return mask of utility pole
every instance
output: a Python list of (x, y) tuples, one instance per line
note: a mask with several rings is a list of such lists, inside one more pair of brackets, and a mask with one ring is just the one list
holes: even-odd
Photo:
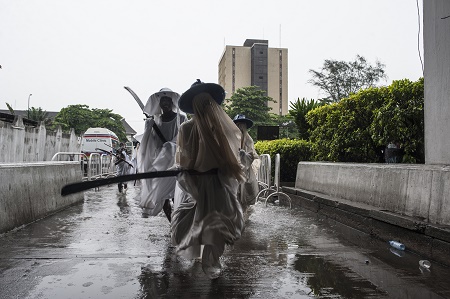
[(32, 95), (33, 94), (29, 94), (28, 99), (28, 104), (27, 117), (29, 120), (29, 113), (30, 105), (29, 107), (30, 102), (30, 98)]

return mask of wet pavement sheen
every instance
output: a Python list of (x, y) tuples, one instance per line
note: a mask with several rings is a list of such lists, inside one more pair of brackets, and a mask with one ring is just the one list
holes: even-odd
[(218, 279), (210, 280), (203, 274), (200, 261), (189, 261), (177, 256), (174, 247), (170, 246), (170, 226), (163, 213), (156, 217), (142, 218), (138, 202), (139, 186), (130, 185), (126, 195), (118, 194), (116, 186), (102, 187), (100, 191), (86, 191), (85, 202), (0, 236), (0, 298), (242, 298), (450, 298), (450, 269), (432, 262), (430, 270), (419, 268), (421, 257), (406, 251), (395, 250), (386, 243), (307, 211), (295, 208), (291, 210), (284, 206), (256, 204), (250, 216), (241, 239), (227, 249), (221, 260), (222, 272)]

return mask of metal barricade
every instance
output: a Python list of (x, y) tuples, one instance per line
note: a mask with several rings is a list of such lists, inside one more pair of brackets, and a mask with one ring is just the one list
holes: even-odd
[(116, 176), (117, 174), (115, 165), (114, 160), (111, 155), (103, 154), (101, 156), (101, 176), (105, 178), (112, 177)]
[(270, 187), (271, 183), (271, 160), (270, 155), (266, 154), (263, 154), (259, 156), (260, 162), (261, 160), (260, 166), (258, 170), (258, 176), (257, 178), (260, 189), (265, 189)]
[(101, 155), (98, 153), (91, 153), (88, 160), (87, 175), (87, 179), (90, 180), (94, 180), (101, 177)]
[(92, 153), (87, 157), (84, 153), (78, 152), (58, 152), (52, 157), (51, 161), (80, 161), (83, 174), (82, 181), (91, 180), (95, 180), (101, 178), (115, 177), (117, 174), (112, 156), (106, 154)]
[[(275, 184), (271, 185), (271, 165), (270, 156), (268, 157), (261, 158), (263, 155), (260, 156), (261, 160), (261, 166), (260, 170), (261, 170), (258, 174), (258, 183), (262, 188), (257, 196), (257, 200), (261, 199), (260, 198), (265, 200), (265, 204), (267, 207), (267, 203), (270, 197), (279, 197), (280, 194), (288, 199), (290, 208), (292, 208), (292, 202), (290, 196), (280, 190), (280, 154), (276, 154), (275, 159), (275, 172), (274, 183)], [(262, 179), (260, 182), (260, 178)]]

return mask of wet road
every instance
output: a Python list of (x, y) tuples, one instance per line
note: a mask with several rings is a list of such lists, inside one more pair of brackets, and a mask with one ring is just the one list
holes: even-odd
[(255, 206), (242, 237), (233, 247), (227, 248), (221, 261), (223, 268), (221, 277), (212, 281), (206, 278), (198, 261), (188, 261), (176, 256), (175, 250), (169, 243), (170, 234), (168, 221), (163, 215), (149, 218), (142, 218), (137, 199), (139, 188), (131, 185), (126, 195), (117, 195), (116, 186), (103, 187), (100, 192), (86, 191), (84, 203), (74, 206), (54, 215), (0, 236), (0, 298), (210, 298), (450, 298), (450, 270), (432, 262), (431, 271), (419, 268), (420, 257), (408, 252), (394, 251), (388, 244), (371, 238), (357, 231), (326, 220), (311, 212), (277, 206), (265, 207), (261, 202)]

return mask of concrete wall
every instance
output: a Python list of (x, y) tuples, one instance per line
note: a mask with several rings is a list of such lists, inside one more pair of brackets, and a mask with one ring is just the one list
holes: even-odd
[(450, 166), (397, 164), (365, 164), (310, 162), (300, 162), (298, 165), (295, 186), (297, 188), (320, 193), (334, 197), (345, 199), (358, 203), (366, 204), (392, 212), (408, 216), (416, 217), (421, 220), (436, 224), (450, 225)]
[(53, 213), (77, 202), (83, 201), (84, 197), (83, 193), (79, 193), (63, 197), (60, 195), (60, 191), (63, 186), (69, 183), (81, 181), (82, 177), (80, 162), (46, 162), (44, 163), (30, 163), (0, 164), (0, 233), (8, 231), (24, 224), (29, 223)]
[(58, 152), (80, 152), (81, 148), (81, 143), (72, 129), (70, 134), (63, 133), (60, 127), (55, 131), (47, 130), (43, 123), (38, 127), (24, 126), (22, 116), (18, 116), (13, 124), (0, 121), (0, 163), (16, 163), (27, 162), (50, 161), (54, 154)]
[(446, 0), (423, 0), (423, 25), (424, 29), (423, 33), (424, 47), (424, 78), (425, 100), (424, 104), (425, 126), (425, 160), (426, 164), (450, 164), (450, 66), (450, 16), (450, 1)]

